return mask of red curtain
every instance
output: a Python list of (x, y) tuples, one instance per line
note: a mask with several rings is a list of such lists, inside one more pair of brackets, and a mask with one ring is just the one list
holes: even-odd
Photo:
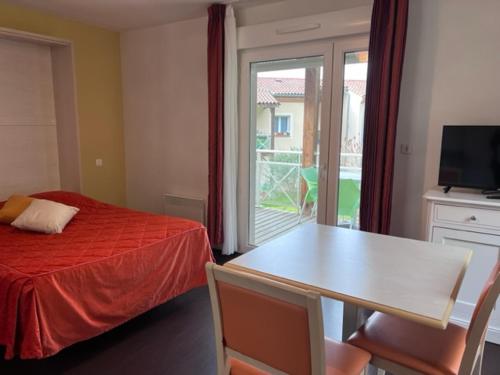
[(207, 220), (207, 225), (208, 235), (213, 247), (223, 243), (223, 164), (224, 146), (223, 142), (224, 136), (223, 128), (224, 116), (224, 28), (225, 10), (226, 6), (222, 4), (214, 4), (208, 8), (209, 17), (208, 24), (208, 46), (207, 50), (208, 64), (208, 98), (209, 120), (209, 188)]
[(390, 229), (394, 159), (399, 100), (406, 36), (408, 13), (408, 0), (374, 0), (370, 36), (366, 100), (365, 125), (363, 149), (363, 153), (360, 213), (360, 224), (361, 230), (378, 233), (388, 234)]

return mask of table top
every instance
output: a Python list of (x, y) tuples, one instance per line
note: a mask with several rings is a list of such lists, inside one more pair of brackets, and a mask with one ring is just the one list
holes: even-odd
[(249, 252), (225, 264), (231, 268), (263, 276), (292, 285), (319, 292), (324, 296), (350, 303), (362, 307), (392, 314), (430, 326), (445, 329), (447, 324), (466, 270), (472, 255), (472, 251), (459, 247), (455, 247), (316, 224), (306, 224), (287, 234)]

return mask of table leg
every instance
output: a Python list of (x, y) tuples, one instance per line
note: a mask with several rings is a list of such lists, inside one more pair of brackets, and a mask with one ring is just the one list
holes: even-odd
[(346, 341), (350, 336), (352, 334), (359, 328), (358, 321), (358, 306), (354, 305), (344, 302), (343, 305), (343, 313), (342, 336), (342, 341)]
[[(343, 302), (343, 314), (342, 337), (342, 341), (346, 341), (369, 317), (373, 311), (359, 308), (355, 305)], [(371, 365), (370, 365), (364, 370), (364, 375), (384, 375), (385, 373)]]
[(343, 302), (343, 314), (342, 337), (343, 341), (347, 340), (359, 327), (365, 323), (367, 319), (371, 316), (374, 311), (362, 308), (359, 308), (355, 305), (350, 304)]

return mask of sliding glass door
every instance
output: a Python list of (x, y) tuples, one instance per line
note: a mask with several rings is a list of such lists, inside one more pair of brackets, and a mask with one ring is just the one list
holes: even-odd
[(239, 200), (239, 234), (241, 250), (261, 245), (286, 233), (301, 225), (312, 222), (354, 228), (358, 228), (362, 148), (368, 41), (366, 37), (355, 38), (245, 51), (241, 56)]
[(252, 141), (251, 158), (252, 167), (250, 176), (251, 194), (250, 216), (253, 220), (249, 224), (249, 243), (257, 246), (281, 235), (304, 223), (316, 221), (318, 204), (320, 147), (321, 128), (320, 123), (321, 99), (324, 69), (322, 56), (259, 62), (251, 63), (251, 137)]

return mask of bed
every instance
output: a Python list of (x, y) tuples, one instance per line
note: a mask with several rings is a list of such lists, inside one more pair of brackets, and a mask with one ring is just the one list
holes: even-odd
[(50, 235), (21, 231), (7, 225), (0, 225), (0, 346), (5, 346), (5, 358), (10, 359), (16, 356), (25, 359), (44, 358), (55, 354), (62, 349), (72, 344), (101, 334), (148, 310), (193, 288), (206, 283), (204, 265), (213, 259), (205, 228), (199, 223), (178, 218), (150, 214), (117, 207), (90, 199), (79, 194), (66, 192), (49, 192), (32, 195), (37, 198), (47, 199), (80, 208), (80, 211), (68, 225), (62, 234)]

